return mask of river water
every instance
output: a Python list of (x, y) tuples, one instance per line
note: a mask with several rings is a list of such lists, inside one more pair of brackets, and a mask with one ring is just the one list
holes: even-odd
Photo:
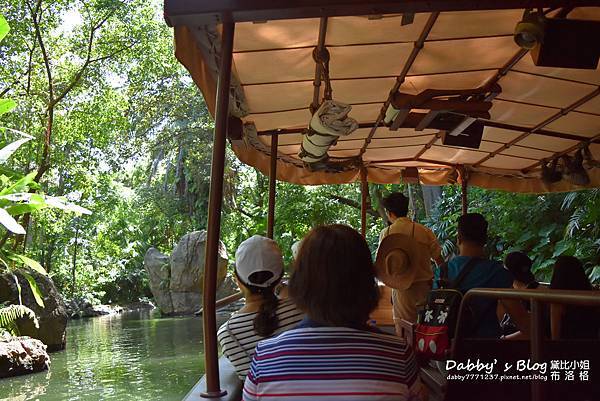
[(67, 350), (51, 354), (51, 365), (49, 371), (35, 374), (0, 380), (0, 400), (5, 401), (45, 400), (49, 401), (94, 400), (181, 400), (203, 373), (202, 344), (202, 327), (201, 318), (194, 317), (176, 318), (160, 318), (155, 311), (142, 311), (87, 319), (70, 321), (67, 330)]

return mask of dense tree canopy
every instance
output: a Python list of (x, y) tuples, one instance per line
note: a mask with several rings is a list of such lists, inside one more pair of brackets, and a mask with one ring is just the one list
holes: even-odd
[[(0, 98), (13, 98), (18, 104), (15, 110), (2, 116), (0, 126), (23, 131), (35, 137), (14, 154), (10, 168), (20, 174), (34, 172), (42, 193), (65, 197), (93, 211), (89, 217), (44, 210), (20, 218), (28, 233), (24, 239), (2, 231), (5, 246), (20, 248), (44, 266), (66, 296), (89, 294), (104, 302), (125, 302), (149, 294), (142, 256), (151, 245), (169, 253), (182, 234), (206, 227), (210, 166), (212, 122), (202, 98), (186, 71), (175, 61), (170, 28), (162, 20), (161, 2), (138, 0), (6, 0), (0, 9), (11, 27), (11, 33), (0, 45)], [(515, 248), (527, 251), (535, 258), (535, 267), (541, 279), (548, 280), (554, 257), (565, 254), (581, 257), (592, 280), (600, 282), (600, 194), (598, 190), (546, 195), (519, 195), (473, 189), (470, 194), (471, 209), (485, 214), (490, 219), (492, 235), (490, 251), (496, 258)], [(360, 227), (360, 190), (358, 185), (307, 187), (278, 183), (275, 235), (290, 262), (290, 246), (316, 224), (338, 222)], [(225, 203), (222, 237), (232, 257), (238, 243), (250, 235), (266, 232), (267, 178), (228, 155), (225, 182)], [(455, 251), (455, 221), (460, 212), (460, 195), (457, 187), (446, 187), (438, 205), (427, 217), (420, 186), (410, 188), (415, 217), (433, 227), (443, 243), (447, 256)], [(406, 185), (385, 186), (371, 185), (368, 238), (373, 251), (383, 223), (380, 207), (381, 196), (390, 190), (410, 191)], [(1, 129), (0, 146), (16, 140), (12, 131)]]

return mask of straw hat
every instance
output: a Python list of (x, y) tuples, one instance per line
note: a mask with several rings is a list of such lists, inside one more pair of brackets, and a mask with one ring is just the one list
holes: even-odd
[(392, 234), (385, 237), (378, 248), (375, 264), (375, 273), (378, 279), (388, 286), (395, 289), (404, 290), (411, 286), (419, 269), (430, 265), (430, 252), (427, 246), (415, 240), (414, 237), (402, 234)]

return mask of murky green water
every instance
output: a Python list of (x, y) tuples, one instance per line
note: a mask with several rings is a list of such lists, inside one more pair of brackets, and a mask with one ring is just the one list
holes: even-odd
[(154, 312), (132, 312), (119, 315), (101, 317), (70, 322), (67, 331), (67, 350), (51, 354), (51, 366), (48, 372), (0, 380), (0, 400), (43, 400), (52, 401), (83, 400), (181, 400), (203, 373), (201, 318), (160, 318)]

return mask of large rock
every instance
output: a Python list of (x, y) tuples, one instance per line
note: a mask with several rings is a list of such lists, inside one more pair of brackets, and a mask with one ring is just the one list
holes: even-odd
[[(157, 305), (163, 314), (174, 315), (192, 314), (199, 309), (202, 303), (202, 291), (204, 272), (204, 266), (206, 235), (206, 230), (190, 232), (183, 236), (175, 247), (169, 261), (166, 255), (151, 247), (146, 254), (144, 262), (149, 276), (150, 287), (155, 298)], [(218, 288), (225, 278), (227, 270), (227, 255), (225, 245), (220, 241), (219, 248), (219, 259), (217, 284)]]
[[(28, 272), (33, 276), (42, 294), (45, 307), (40, 307), (35, 300), (29, 284), (22, 275), (16, 273), (21, 287), (21, 293), (22, 303), (34, 311), (38, 317), (39, 323), (39, 328), (36, 328), (33, 322), (26, 320), (19, 322), (18, 327), (21, 335), (28, 336), (40, 340), (46, 345), (49, 352), (52, 352), (64, 349), (66, 344), (66, 337), (65, 333), (67, 322), (67, 313), (65, 304), (62, 297), (59, 293), (50, 277), (38, 273), (34, 271)], [(12, 275), (0, 275), (0, 303), (7, 302), (13, 304), (19, 304), (18, 291)]]
[(232, 275), (227, 275), (219, 287), (217, 287), (216, 299), (218, 300), (234, 294), (240, 291), (240, 290)]
[(50, 363), (49, 357), (46, 351), (46, 346), (41, 341), (27, 337), (19, 337), (0, 340), (0, 378), (20, 375), (47, 370)]
[(148, 274), (150, 288), (157, 304), (163, 314), (173, 314), (173, 308), (169, 286), (170, 272), (169, 256), (165, 255), (152, 246), (146, 253), (144, 259), (144, 264)]

